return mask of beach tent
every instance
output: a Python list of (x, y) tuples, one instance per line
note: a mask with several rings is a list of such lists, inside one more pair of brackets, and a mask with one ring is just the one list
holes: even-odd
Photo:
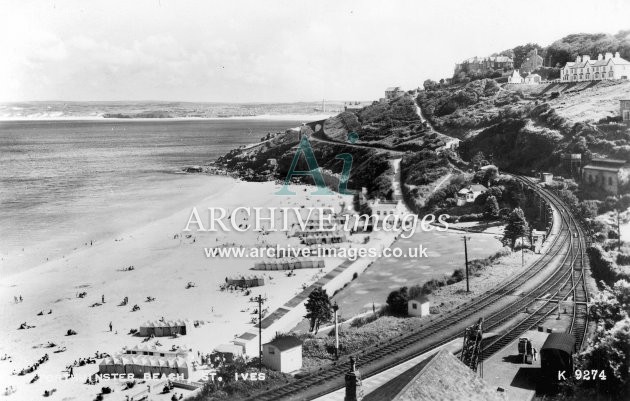
[(123, 356), (121, 359), (123, 368), (123, 372), (127, 374), (132, 374), (134, 373), (133, 366), (133, 361), (132, 357), (127, 356)]
[(161, 374), (160, 370), (159, 359), (160, 358), (149, 358), (148, 363), (148, 369), (146, 370), (152, 374)]
[(171, 372), (168, 361), (166, 360), (167, 359), (161, 358), (158, 360), (159, 372), (162, 375), (169, 375)]
[(108, 359), (107, 357), (106, 371), (107, 373), (111, 373), (112, 374), (117, 372), (116, 363), (115, 359), (111, 357), (109, 357)]
[(139, 327), (139, 335), (144, 336), (149, 336), (154, 333), (154, 326), (152, 322), (148, 321)]
[(145, 360), (146, 357), (132, 357), (132, 365), (133, 373), (135, 377), (140, 377), (144, 374)]
[(105, 358), (99, 365), (99, 374), (116, 373), (111, 371), (111, 369), (113, 365), (113, 358)]
[(115, 357), (114, 360), (114, 365), (113, 373), (122, 374), (126, 373), (125, 370), (124, 364), (122, 358), (123, 357)]
[(184, 378), (188, 378), (188, 364), (186, 360), (183, 358), (179, 357), (175, 359), (173, 366), (175, 370), (175, 373), (182, 374), (184, 375)]

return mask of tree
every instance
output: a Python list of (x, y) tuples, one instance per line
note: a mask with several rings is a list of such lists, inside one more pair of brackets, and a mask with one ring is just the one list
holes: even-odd
[(432, 90), (436, 90), (438, 87), (438, 83), (430, 79), (428, 79), (424, 81), (423, 85), (424, 89), (428, 91)]
[[(583, 386), (598, 386), (598, 389), (604, 391), (613, 399), (625, 399), (630, 381), (630, 318), (626, 317), (616, 323), (611, 329), (607, 330), (600, 326), (596, 332), (594, 338), (584, 352), (579, 355), (579, 360), (580, 369), (598, 369), (598, 371), (604, 370), (606, 377), (606, 381), (601, 383), (597, 380), (587, 381), (580, 382)], [(597, 385), (605, 383), (602, 387)]]
[(388, 295), (386, 302), (392, 314), (399, 315), (405, 315), (408, 310), (407, 304), (409, 299), (407, 286), (399, 288), (401, 289), (393, 291)]
[(484, 210), (484, 218), (489, 219), (497, 217), (499, 212), (499, 207), (498, 202), (495, 196), (489, 196), (486, 200)]
[(513, 251), (518, 238), (524, 237), (528, 235), (529, 231), (529, 226), (525, 218), (523, 210), (519, 207), (514, 208), (508, 218), (508, 223), (505, 228), (504, 232), (504, 236), (502, 241), (504, 245), (509, 245)]
[(331, 305), (327, 292), (320, 287), (313, 290), (310, 294), (305, 305), (307, 312), (305, 316), (310, 322), (310, 332), (314, 331), (317, 334), (321, 322), (325, 322), (331, 320)]

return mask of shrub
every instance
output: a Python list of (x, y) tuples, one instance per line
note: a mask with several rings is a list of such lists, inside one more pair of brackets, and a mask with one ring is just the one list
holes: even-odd
[(400, 288), (399, 290), (392, 291), (388, 296), (386, 302), (388, 306), (391, 313), (395, 315), (403, 315), (407, 314), (407, 305), (409, 298), (407, 290), (409, 289), (405, 286)]

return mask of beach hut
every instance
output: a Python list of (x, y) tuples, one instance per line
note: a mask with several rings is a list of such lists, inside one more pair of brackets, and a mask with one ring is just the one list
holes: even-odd
[(188, 322), (183, 320), (181, 320), (180, 323), (181, 323), (179, 329), (179, 334), (184, 335), (186, 335), (188, 330)]

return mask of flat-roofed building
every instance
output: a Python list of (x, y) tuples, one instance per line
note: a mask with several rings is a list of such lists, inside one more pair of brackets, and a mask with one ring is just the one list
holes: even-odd
[(628, 178), (629, 172), (626, 160), (597, 158), (593, 158), (590, 163), (583, 168), (583, 181), (589, 184), (597, 186), (601, 188), (608, 193), (616, 195), (619, 191), (620, 186), (628, 182)]

